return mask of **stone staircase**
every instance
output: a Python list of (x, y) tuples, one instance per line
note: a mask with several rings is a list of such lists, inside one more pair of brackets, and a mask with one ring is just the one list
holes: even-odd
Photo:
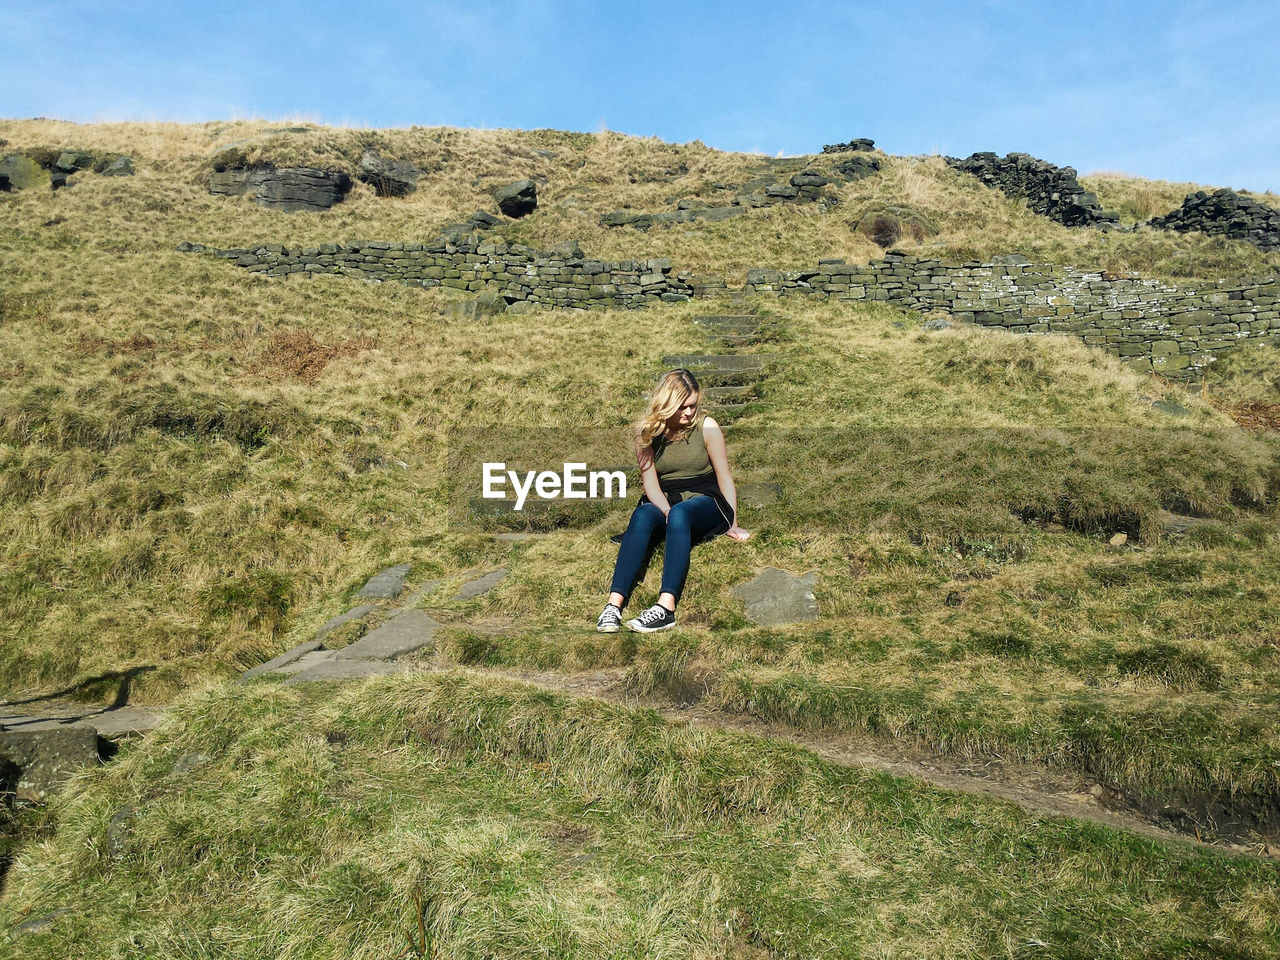
[[(356, 606), (319, 627), (315, 637), (242, 674), (239, 683), (264, 675), (287, 676), (286, 684), (328, 680), (342, 680), (403, 672), (410, 668), (410, 656), (433, 651), (435, 634), (443, 625), (417, 604), (436, 595), (444, 582), (440, 580), (429, 580), (408, 591), (405, 584), (411, 565), (401, 564), (375, 574), (357, 595), (357, 599), (376, 601)], [(505, 567), (483, 572), (476, 570), (463, 574), (464, 582), (447, 602), (467, 602), (489, 593), (507, 574)], [(362, 624), (371, 618), (381, 618), (384, 622), (343, 646), (332, 640), (349, 624)]]
[(764, 396), (763, 382), (771, 363), (778, 359), (778, 354), (740, 353), (734, 351), (766, 342), (774, 331), (772, 322), (755, 314), (709, 314), (694, 317), (693, 322), (703, 333), (708, 345), (723, 352), (702, 354), (668, 355), (661, 358), (666, 370), (682, 367), (694, 373), (702, 386), (704, 406), (721, 422), (731, 422), (750, 412), (752, 404)]

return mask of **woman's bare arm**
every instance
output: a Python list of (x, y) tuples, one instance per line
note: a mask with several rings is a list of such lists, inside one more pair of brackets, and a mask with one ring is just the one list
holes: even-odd
[(728, 463), (725, 439), (716, 421), (708, 416), (703, 419), (703, 435), (709, 459), (714, 467), (720, 492), (728, 503), (733, 513), (733, 521), (727, 535), (734, 539), (745, 540), (750, 535), (737, 525), (737, 511), (736, 490)]
[(642, 445), (637, 437), (635, 443), (636, 454), (643, 488), (650, 502), (659, 508), (665, 516), (670, 512), (670, 505), (660, 486), (657, 476), (652, 445)]

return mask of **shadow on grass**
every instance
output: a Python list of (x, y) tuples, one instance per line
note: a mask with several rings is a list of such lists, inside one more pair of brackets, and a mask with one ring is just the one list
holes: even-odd
[(4, 706), (22, 706), (67, 697), (81, 699), (106, 695), (115, 687), (111, 702), (104, 707), (87, 710), (85, 715), (103, 713), (122, 708), (127, 705), (133, 682), (137, 677), (157, 669), (156, 665), (143, 665), (120, 671), (108, 671), (59, 690), (24, 699), (0, 701)]

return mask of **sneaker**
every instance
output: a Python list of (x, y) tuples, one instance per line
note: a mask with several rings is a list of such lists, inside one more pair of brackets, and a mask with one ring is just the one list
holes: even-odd
[(612, 603), (608, 603), (597, 620), (596, 628), (597, 632), (606, 633), (619, 632), (622, 622), (621, 609)]
[(674, 612), (668, 610), (660, 604), (655, 604), (627, 623), (627, 627), (633, 631), (640, 632), (652, 632), (676, 626), (676, 618)]

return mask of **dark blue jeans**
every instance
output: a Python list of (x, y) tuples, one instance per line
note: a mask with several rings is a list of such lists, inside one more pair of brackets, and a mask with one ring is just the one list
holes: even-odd
[(646, 566), (653, 549), (665, 534), (665, 548), (661, 586), (661, 593), (670, 593), (679, 601), (689, 569), (692, 545), (717, 533), (722, 533), (729, 528), (714, 499), (709, 496), (695, 496), (674, 504), (665, 519), (657, 506), (648, 502), (641, 502), (633, 513), (619, 549), (611, 589), (623, 596), (625, 604)]

